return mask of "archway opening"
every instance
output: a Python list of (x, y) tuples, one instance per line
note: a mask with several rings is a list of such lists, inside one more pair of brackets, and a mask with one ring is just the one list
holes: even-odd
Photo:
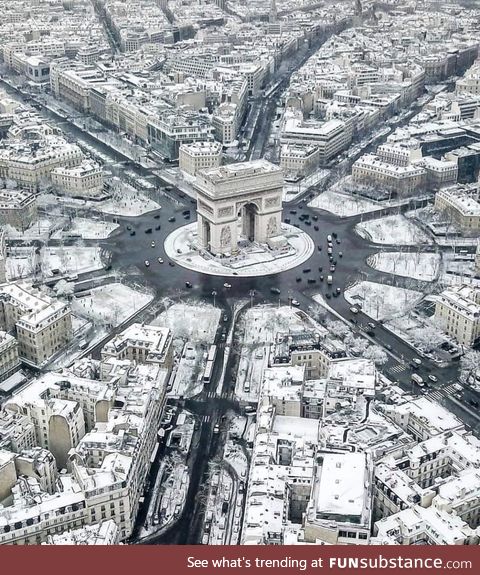
[(256, 217), (258, 213), (258, 207), (252, 203), (248, 203), (243, 206), (238, 216), (241, 218), (241, 230), (242, 236), (250, 242), (254, 242), (256, 238)]
[(210, 251), (211, 243), (211, 228), (210, 224), (207, 220), (203, 220), (203, 235), (205, 248)]

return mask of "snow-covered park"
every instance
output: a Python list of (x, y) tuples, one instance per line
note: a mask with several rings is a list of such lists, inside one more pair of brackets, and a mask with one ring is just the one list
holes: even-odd
[(380, 252), (368, 258), (367, 263), (373, 268), (380, 271), (414, 279), (428, 281), (433, 281), (438, 275), (441, 259), (440, 254), (432, 253), (410, 252)]
[(96, 325), (115, 326), (122, 323), (147, 304), (153, 300), (153, 294), (144, 291), (140, 291), (120, 283), (113, 283), (107, 285), (91, 289), (89, 295), (76, 299), (72, 301), (72, 309), (78, 314), (91, 320)]
[(356, 226), (356, 232), (362, 237), (378, 244), (405, 245), (429, 244), (431, 241), (427, 234), (422, 230), (412, 221), (400, 214), (397, 214), (361, 223)]
[(69, 227), (65, 226), (63, 230), (59, 230), (54, 233), (52, 237), (55, 239), (61, 239), (67, 235), (76, 235), (80, 236), (84, 239), (106, 239), (113, 231), (119, 227), (118, 224), (97, 219), (78, 217), (74, 219)]
[(61, 274), (66, 273), (83, 273), (100, 269), (103, 267), (100, 254), (100, 248), (96, 247), (70, 246), (63, 247), (44, 247), (41, 251), (41, 266), (42, 270), (45, 275), (53, 275), (52, 270), (59, 270)]
[(360, 304), (364, 313), (376, 320), (390, 319), (396, 316), (404, 315), (410, 309), (414, 308), (423, 297), (423, 294), (417, 291), (368, 281), (362, 281), (349, 288), (345, 293), (345, 298), (351, 305)]
[(315, 197), (309, 204), (309, 206), (330, 212), (341, 217), (348, 217), (381, 209), (381, 205), (366, 199), (341, 193), (332, 190), (328, 190)]

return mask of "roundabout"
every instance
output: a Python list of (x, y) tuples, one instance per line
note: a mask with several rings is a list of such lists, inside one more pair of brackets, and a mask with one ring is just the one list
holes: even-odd
[(237, 253), (231, 254), (214, 255), (205, 250), (201, 249), (197, 229), (197, 223), (192, 223), (176, 229), (166, 237), (164, 244), (164, 249), (167, 256), (177, 264), (193, 271), (209, 275), (228, 277), (254, 277), (275, 274), (289, 270), (300, 265), (309, 259), (314, 251), (315, 245), (311, 237), (305, 232), (292, 225), (281, 224), (281, 233), (271, 244), (263, 244), (245, 241), (239, 244)]

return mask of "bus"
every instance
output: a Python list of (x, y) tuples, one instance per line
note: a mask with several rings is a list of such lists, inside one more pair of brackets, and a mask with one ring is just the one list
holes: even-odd
[(217, 346), (215, 345), (211, 345), (209, 349), (209, 350), (207, 358), (207, 362), (211, 361), (214, 362), (216, 357), (217, 350)]

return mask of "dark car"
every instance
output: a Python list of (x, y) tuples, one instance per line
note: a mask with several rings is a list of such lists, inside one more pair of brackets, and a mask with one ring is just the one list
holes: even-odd
[(312, 278), (309, 278), (308, 281), (309, 284), (314, 284), (316, 283), (316, 279)]
[(295, 215), (297, 214), (297, 211), (295, 210), (290, 210), (290, 214)]
[(317, 215), (313, 215), (312, 218), (313, 220), (317, 221), (318, 220), (318, 216)]
[(301, 277), (297, 277), (296, 280), (297, 284), (298, 283), (302, 281), (302, 278)]
[(187, 216), (185, 215), (190, 215), (190, 211), (188, 208), (186, 211), (185, 209), (182, 213), (182, 215)]
[(136, 235), (136, 233), (133, 229), (130, 233), (130, 236), (132, 236)]
[(290, 224), (291, 221), (290, 218), (285, 218), (284, 221), (285, 223)]
[(152, 232), (152, 228), (147, 228), (145, 231), (146, 234), (151, 234)]
[(160, 214), (156, 214), (154, 217), (154, 219), (160, 219)]
[(168, 221), (171, 222), (175, 222), (176, 220), (174, 216), (170, 216), (172, 217), (168, 218)]
[(322, 246), (317, 246), (318, 251), (322, 251)]
[(175, 265), (173, 262), (169, 262), (169, 266), (172, 267), (176, 266)]
[(132, 230), (132, 226), (131, 225), (127, 225), (126, 228), (128, 231)]
[(318, 269), (320, 273), (321, 272), (323, 271), (323, 267), (320, 266)]
[(161, 229), (161, 225), (160, 224), (156, 226), (155, 229), (157, 231)]
[(317, 225), (315, 225), (314, 228), (315, 231), (319, 231), (319, 226)]
[(309, 273), (311, 272), (311, 268), (305, 268), (304, 270), (303, 268), (303, 273)]
[(186, 280), (185, 285), (187, 288), (192, 288), (192, 286), (191, 282), (187, 281)]

